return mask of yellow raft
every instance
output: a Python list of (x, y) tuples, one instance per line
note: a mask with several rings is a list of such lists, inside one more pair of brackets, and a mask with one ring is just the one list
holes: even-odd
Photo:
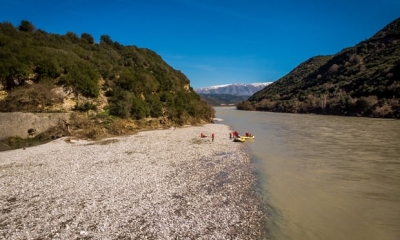
[(249, 136), (239, 136), (239, 138), (243, 138), (245, 140), (252, 140), (256, 137), (253, 135)]
[(251, 136), (241, 136), (234, 138), (234, 140), (232, 141), (237, 142), (245, 142), (247, 140), (252, 140), (256, 137), (253, 135)]
[(233, 141), (236, 142), (245, 142), (246, 140), (244, 138), (240, 137), (235, 137)]

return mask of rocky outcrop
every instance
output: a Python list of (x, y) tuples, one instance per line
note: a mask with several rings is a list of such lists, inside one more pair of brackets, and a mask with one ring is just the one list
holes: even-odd
[(5, 113), (0, 111), (0, 140), (10, 137), (16, 137), (25, 138), (32, 137), (60, 124), (64, 120), (69, 121), (71, 113), (33, 113), (11, 112)]

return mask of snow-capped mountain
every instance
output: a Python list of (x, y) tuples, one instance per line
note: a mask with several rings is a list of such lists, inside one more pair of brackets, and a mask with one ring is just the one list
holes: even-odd
[(251, 83), (247, 84), (241, 83), (231, 84), (219, 85), (202, 88), (194, 89), (198, 94), (222, 94), (240, 96), (251, 96), (256, 92), (264, 88), (268, 85), (272, 83), (273, 82), (264, 82), (262, 83)]

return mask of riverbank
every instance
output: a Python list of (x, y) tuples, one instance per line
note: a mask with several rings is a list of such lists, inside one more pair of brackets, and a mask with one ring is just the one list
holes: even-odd
[[(255, 188), (255, 179), (248, 154), (244, 150), (242, 144), (232, 142), (229, 138), (229, 127), (221, 124), (208, 124), (201, 126), (141, 132), (135, 135), (105, 139), (95, 142), (62, 138), (43, 145), (10, 151), (0, 152), (0, 237), (7, 239), (21, 239), (48, 238), (63, 239), (82, 238), (111, 239), (124, 238), (147, 239), (263, 239), (265, 233), (262, 229), (265, 218)], [(209, 137), (200, 138), (200, 133), (203, 133)], [(215, 140), (210, 137), (214, 132)]]

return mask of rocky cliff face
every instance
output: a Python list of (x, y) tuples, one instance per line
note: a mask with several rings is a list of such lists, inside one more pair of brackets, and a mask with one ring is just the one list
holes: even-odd
[[(14, 137), (25, 138), (33, 137), (49, 129), (49, 128), (57, 126), (64, 121), (69, 121), (71, 114), (69, 113), (32, 113), (12, 112), (8, 113), (0, 112), (0, 140), (10, 137)], [(53, 137), (59, 137), (58, 135)]]

